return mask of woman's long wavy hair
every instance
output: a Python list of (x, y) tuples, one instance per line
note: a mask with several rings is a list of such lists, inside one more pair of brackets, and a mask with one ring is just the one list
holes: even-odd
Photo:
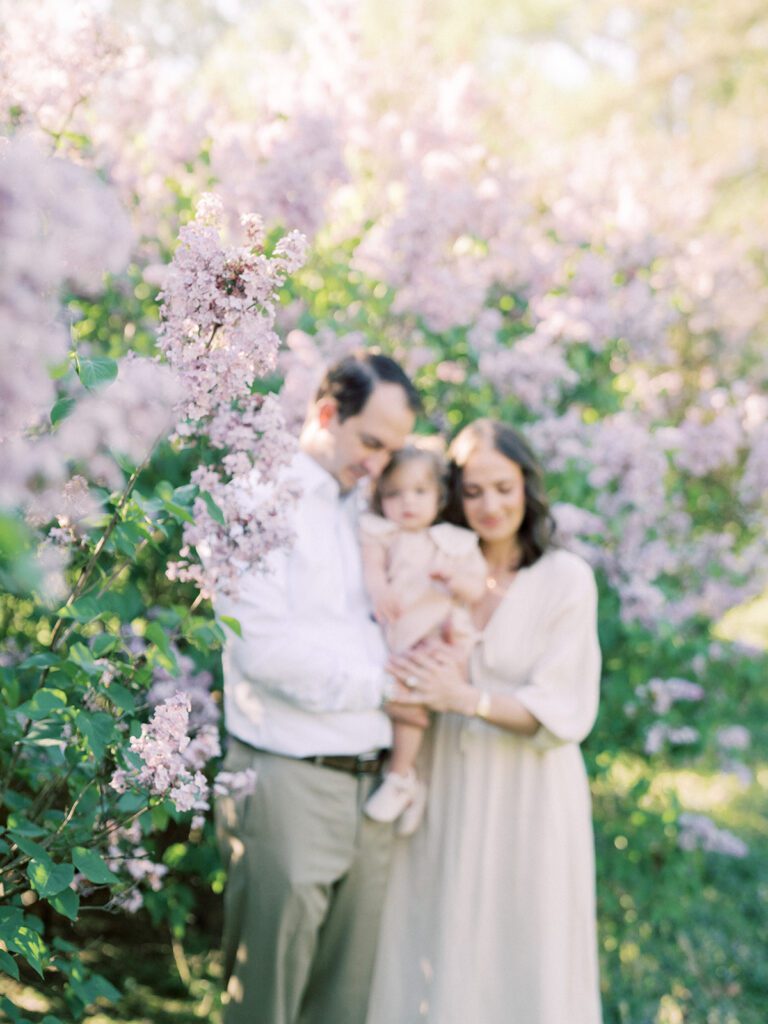
[(448, 501), (444, 517), (448, 522), (467, 527), (463, 504), (463, 467), (476, 448), (488, 446), (518, 465), (523, 472), (526, 509), (518, 534), (521, 550), (520, 567), (533, 565), (555, 542), (555, 522), (551, 513), (544, 485), (542, 467), (526, 440), (514, 429), (499, 421), (488, 419), (478, 419), (461, 430), (449, 447)]

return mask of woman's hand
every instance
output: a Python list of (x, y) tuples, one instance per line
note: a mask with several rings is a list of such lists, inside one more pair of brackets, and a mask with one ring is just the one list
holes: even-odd
[(397, 702), (409, 704), (420, 704), (431, 710), (441, 712), (452, 712), (468, 715), (474, 714), (476, 704), (479, 697), (478, 691), (467, 682), (465, 665), (459, 660), (449, 644), (436, 643), (390, 659), (388, 670), (403, 685), (394, 695)]

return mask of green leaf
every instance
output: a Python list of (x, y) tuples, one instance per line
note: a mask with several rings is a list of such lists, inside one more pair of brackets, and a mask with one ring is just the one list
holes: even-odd
[(114, 738), (115, 733), (113, 717), (105, 712), (90, 713), (81, 711), (76, 715), (76, 725), (80, 733), (86, 740), (97, 760), (102, 760), (107, 746)]
[(220, 615), (220, 621), (226, 625), (240, 638), (242, 638), (242, 629), (239, 621), (233, 617)]
[(27, 658), (17, 666), (21, 669), (28, 668), (48, 667), (60, 664), (61, 660), (60, 656), (52, 652), (44, 651), (35, 654)]
[(48, 899), (49, 904), (59, 913), (73, 921), (77, 919), (79, 909), (80, 899), (77, 893), (71, 888), (67, 887), (56, 895)]
[(51, 424), (54, 426), (69, 415), (76, 403), (74, 398), (66, 397), (62, 397), (56, 401), (51, 410), (50, 415)]
[(29, 701), (21, 705), (18, 710), (29, 718), (35, 720), (43, 719), (55, 712), (61, 710), (67, 706), (67, 696), (62, 690), (57, 689), (43, 688), (35, 693)]
[(104, 670), (102, 666), (96, 664), (92, 654), (88, 647), (81, 643), (74, 643), (70, 649), (69, 654), (69, 659), (86, 673), (89, 677), (94, 678), (102, 675)]
[(142, 614), (145, 607), (144, 600), (135, 585), (127, 583), (121, 590), (110, 589), (102, 598), (102, 613), (110, 613), (118, 616), (122, 622), (128, 622)]
[(92, 652), (95, 658), (99, 658), (115, 650), (120, 644), (120, 638), (114, 635), (107, 633), (96, 636), (93, 640), (92, 645)]
[[(7, 837), (12, 839), (20, 849), (29, 856), (38, 856), (45, 853), (44, 848), (33, 842), (33, 838), (40, 838), (47, 835), (47, 830), (38, 824), (30, 822), (24, 818), (23, 814), (12, 813), (8, 819), (9, 826), (8, 828)], [(26, 850), (27, 846), (35, 848)]]
[(174, 518), (179, 521), (194, 524), (195, 521), (193, 516), (188, 510), (177, 504), (171, 501), (164, 501), (163, 504), (164, 509)]
[(73, 619), (80, 622), (89, 622), (95, 620), (101, 614), (102, 609), (99, 603), (91, 596), (85, 596), (74, 602), (69, 607), (65, 607), (59, 610), (57, 614), (60, 618), (69, 619)]
[(184, 506), (191, 506), (195, 498), (198, 494), (198, 486), (195, 484), (187, 484), (176, 488), (173, 492), (173, 500), (178, 503)]
[(122, 995), (102, 975), (94, 974), (89, 977), (83, 977), (80, 972), (72, 972), (69, 981), (72, 990), (80, 1001), (86, 1006), (93, 1004), (98, 998), (104, 998), (112, 1002), (118, 1001)]
[(14, 978), (15, 980), (19, 980), (19, 972), (17, 963), (9, 953), (0, 950), (0, 970)]
[(199, 494), (207, 508), (209, 513), (214, 520), (216, 522), (223, 526), (227, 524), (222, 511), (208, 491), (204, 491)]
[(103, 690), (104, 695), (120, 710), (125, 712), (132, 713), (136, 707), (136, 702), (132, 693), (125, 687), (120, 684), (112, 682), (107, 688)]
[(41, 978), (43, 977), (43, 959), (47, 953), (47, 948), (39, 934), (24, 923), (16, 929), (13, 934), (4, 935), (4, 940), (8, 948), (22, 956)]
[(134, 555), (137, 547), (143, 540), (147, 539), (147, 532), (135, 523), (129, 521), (117, 525), (113, 533), (112, 540), (119, 552), (130, 558)]
[[(29, 857), (44, 863), (47, 861), (52, 866), (53, 862), (45, 848), (23, 834), (22, 828), (14, 828), (9, 830), (7, 834), (21, 851)], [(38, 832), (33, 834), (41, 834)]]
[(93, 358), (79, 360), (78, 371), (82, 383), (88, 390), (93, 390), (113, 381), (117, 377), (118, 365), (116, 361), (107, 357), (95, 357)]
[(42, 860), (34, 860), (28, 865), (27, 875), (32, 885), (42, 897), (46, 898), (57, 894), (70, 885), (74, 876), (74, 869), (72, 864), (53, 864), (48, 857), (46, 862)]
[(82, 847), (75, 847), (72, 851), (72, 860), (77, 869), (90, 881), (97, 884), (111, 884), (119, 881), (119, 877), (111, 871), (99, 853), (94, 850)]
[(157, 622), (152, 621), (147, 627), (145, 634), (146, 638), (153, 642), (157, 647), (163, 656), (164, 663), (171, 671), (176, 671), (178, 666), (168, 638), (162, 626)]
[(0, 516), (0, 558), (8, 560), (21, 553), (28, 551), (30, 544), (30, 534), (23, 524), (17, 520), (8, 516)]

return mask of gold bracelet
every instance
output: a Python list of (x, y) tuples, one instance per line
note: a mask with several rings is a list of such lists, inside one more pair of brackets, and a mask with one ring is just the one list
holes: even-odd
[(474, 710), (474, 716), (486, 720), (488, 719), (491, 711), (491, 696), (488, 691), (482, 690)]

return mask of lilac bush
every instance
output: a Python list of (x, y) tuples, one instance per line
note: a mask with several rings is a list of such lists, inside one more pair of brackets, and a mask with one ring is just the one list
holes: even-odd
[[(610, 951), (665, 933), (670, 964), (686, 912), (713, 876), (750, 870), (756, 856), (736, 828), (662, 798), (652, 780), (686, 772), (750, 788), (762, 727), (749, 720), (765, 676), (760, 654), (712, 639), (723, 612), (762, 591), (767, 583), (768, 407), (763, 346), (768, 319), (764, 240), (753, 223), (725, 227), (721, 212), (737, 156), (725, 148), (704, 164), (684, 139), (640, 134), (625, 117), (562, 142), (542, 123), (525, 76), (512, 69), (500, 85), (477, 64), (440, 61), (419, 32), (398, 40), (397, 56), (369, 45), (349, 3), (322, 4), (287, 51), (259, 53), (243, 74), (200, 76), (152, 56), (131, 33), (92, 9), (61, 17), (43, 3), (7, 17), (0, 49), (0, 573), (5, 646), (0, 661), (0, 882), (0, 968), (15, 976), (21, 963), (65, 981), (72, 1019), (98, 998), (118, 998), (51, 940), (85, 906), (148, 913), (181, 936), (196, 899), (221, 883), (207, 812), (213, 794), (252, 787), (250, 773), (219, 774), (219, 629), (207, 601), (214, 590), (235, 591), (241, 573), (291, 541), (291, 494), (280, 481), (306, 407), (327, 362), (360, 345), (376, 345), (403, 361), (425, 396), (424, 431), (450, 433), (469, 416), (496, 415), (520, 425), (544, 460), (562, 542), (589, 559), (599, 576), (605, 673), (603, 711), (586, 751), (595, 789), (604, 946), (616, 1019), (652, 1019), (660, 1003), (652, 969), (636, 975)], [(634, 936), (632, 912), (651, 930)]]

